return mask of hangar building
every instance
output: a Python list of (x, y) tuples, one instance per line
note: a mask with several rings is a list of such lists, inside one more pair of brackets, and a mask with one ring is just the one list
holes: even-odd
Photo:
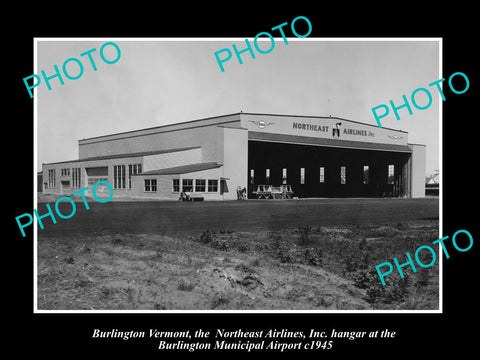
[(247, 113), (239, 113), (226, 115), (78, 140), (79, 159), (42, 165), (42, 193), (67, 195), (88, 186), (87, 196), (94, 183), (100, 180), (108, 181), (114, 190), (114, 196), (178, 200), (181, 192), (188, 192), (194, 198), (206, 200), (222, 200), (237, 199), (237, 189), (245, 189), (248, 198), (254, 198), (259, 185), (290, 185), (295, 197), (425, 197), (425, 145), (408, 144), (408, 133), (335, 117), (305, 116)]

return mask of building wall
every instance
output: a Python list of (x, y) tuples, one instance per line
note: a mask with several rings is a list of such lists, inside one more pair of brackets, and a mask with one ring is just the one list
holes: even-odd
[[(107, 180), (113, 188), (114, 184), (114, 165), (125, 165), (125, 189), (114, 189), (114, 196), (130, 196), (131, 191), (128, 187), (128, 165), (139, 164), (143, 164), (143, 157), (139, 156), (140, 157), (133, 157), (114, 159), (94, 160), (77, 162), (66, 162), (50, 164), (43, 164), (42, 168), (43, 172), (43, 192), (46, 194), (63, 194), (68, 195), (80, 189), (88, 186), (88, 177), (86, 169), (96, 167), (108, 167), (108, 173)], [(73, 187), (73, 168), (80, 168), (80, 186), (76, 187)], [(55, 187), (44, 186), (46, 182), (48, 185), (48, 170), (55, 169)], [(61, 176), (61, 169), (65, 169), (67, 168), (71, 170), (69, 176)], [(65, 186), (62, 186), (62, 180), (65, 184), (69, 180), (70, 186), (67, 190)], [(91, 195), (90, 189), (84, 193), (87, 195)], [(98, 176), (93, 176), (91, 177), (95, 178)]]
[(223, 193), (223, 198), (226, 200), (233, 200), (237, 199), (237, 187), (248, 188), (248, 132), (246, 129), (224, 128), (220, 128), (223, 132), (223, 165), (223, 176), (225, 179), (229, 191)]
[[(194, 184), (196, 179), (205, 179), (203, 180), (216, 179), (218, 182), (218, 188), (216, 192), (208, 192), (208, 181), (206, 181), (206, 187), (204, 192), (193, 191), (191, 194), (192, 197), (202, 197), (206, 200), (222, 200), (223, 196), (220, 192), (220, 179), (223, 174), (222, 166), (218, 168), (183, 174), (163, 175), (137, 175), (132, 177), (132, 190), (131, 194), (133, 197), (163, 200), (178, 200), (180, 196), (181, 188), (179, 192), (173, 192), (173, 179), (179, 179), (181, 187), (182, 179), (192, 179)], [(153, 192), (147, 192), (144, 188), (144, 183), (145, 179), (155, 179), (157, 182), (157, 191)]]
[[(249, 187), (249, 170), (254, 168), (256, 176), (255, 183), (261, 182), (266, 167), (272, 171), (271, 180), (278, 185), (283, 167), (288, 167), (288, 181), (299, 181), (299, 167), (314, 166), (304, 175), (318, 177), (318, 168), (323, 163), (331, 162), (328, 166), (338, 168), (338, 161), (352, 161), (351, 152), (332, 150), (334, 154), (323, 157), (318, 152), (318, 161), (313, 163), (311, 146), (295, 147), (295, 153), (287, 151), (281, 157), (276, 148), (267, 156), (266, 146), (252, 148), (255, 152), (249, 150), (248, 132), (250, 131), (332, 139), (334, 125), (341, 121), (339, 140), (388, 144), (407, 145), (408, 133), (336, 118), (288, 116), (240, 113), (135, 131), (92, 138), (79, 141), (79, 158), (84, 159), (89, 157), (172, 149), (186, 147), (199, 147), (192, 149), (153, 155), (113, 159), (77, 161), (43, 165), (42, 184), (44, 193), (67, 194), (88, 186), (88, 176), (85, 168), (104, 166), (108, 167), (108, 181), (114, 188), (114, 165), (125, 165), (125, 189), (114, 189), (114, 196), (129, 196), (151, 198), (178, 199), (179, 194), (172, 191), (172, 180), (176, 175), (147, 176), (157, 180), (157, 193), (144, 192), (144, 176), (132, 176), (132, 189), (129, 189), (128, 165), (141, 163), (143, 171), (147, 171), (203, 162), (215, 162), (224, 165), (220, 168), (176, 176), (180, 179), (189, 177), (210, 179), (210, 175), (219, 180), (219, 188), (217, 194), (207, 193), (203, 194), (204, 199), (237, 199), (237, 187)], [(426, 194), (424, 188), (425, 166), (425, 145), (409, 145), (413, 152), (407, 164), (404, 155), (400, 155), (394, 165), (403, 169), (401, 173), (408, 185), (408, 194), (413, 197), (422, 197)], [(299, 183), (296, 187), (297, 194), (303, 196), (330, 196), (334, 193), (338, 196), (377, 196), (385, 191), (378, 189), (359, 192), (355, 187), (344, 186), (333, 190), (325, 185), (323, 190), (304, 190)], [(348, 179), (361, 180), (361, 173), (357, 163), (348, 163)], [(74, 188), (72, 184), (72, 168), (81, 168), (81, 185)], [(382, 163), (390, 164), (390, 156), (371, 165), (371, 176), (376, 178), (375, 169), (388, 166)], [(55, 169), (56, 181), (54, 187), (46, 187), (49, 169)], [(70, 168), (69, 176), (61, 176), (61, 168)], [(366, 152), (367, 156), (361, 161), (364, 166), (370, 158), (370, 152)], [(332, 177), (336, 182), (339, 177), (335, 172)], [(302, 161), (311, 161), (306, 165), (300, 165)], [(359, 156), (365, 152), (358, 151)], [(304, 157), (303, 152), (310, 154)], [(280, 149), (288, 149), (285, 145)], [(383, 171), (379, 176), (383, 179)], [(355, 169), (353, 174), (349, 169)], [(349, 155), (342, 158), (344, 153)], [(277, 146), (272, 144), (268, 148)]]
[(185, 147), (202, 146), (202, 162), (218, 161), (219, 156), (217, 144), (217, 125), (227, 125), (231, 127), (240, 127), (239, 113), (220, 117), (200, 120), (148, 129), (141, 130), (81, 140), (79, 142), (79, 158), (108, 155), (171, 149)]
[[(172, 179), (179, 177), (175, 175), (164, 175), (160, 176), (158, 175), (142, 176), (139, 175), (132, 177), (132, 188), (131, 197), (146, 198), (162, 200), (178, 200), (180, 194), (172, 192)], [(148, 192), (144, 191), (144, 179), (156, 179), (157, 183), (157, 192)]]
[(143, 167), (143, 171), (148, 171), (173, 167), (180, 166), (202, 162), (202, 148), (195, 148), (176, 152), (162, 153), (164, 154), (149, 155), (144, 157)]
[[(108, 167), (108, 173), (106, 178), (112, 187), (115, 197), (137, 197), (178, 200), (179, 193), (173, 193), (172, 188), (172, 179), (177, 178), (181, 179), (186, 178), (201, 179), (217, 179), (219, 184), (219, 190), (215, 193), (202, 193), (197, 195), (205, 198), (205, 200), (214, 199), (223, 199), (224, 196), (220, 194), (220, 178), (224, 176), (223, 167), (215, 169), (181, 175), (143, 176), (131, 176), (131, 189), (129, 186), (129, 165), (142, 164), (142, 171), (147, 171), (201, 162), (202, 149), (199, 148), (182, 151), (177, 153), (171, 153), (134, 157), (84, 161), (65, 162), (52, 164), (43, 164), (43, 193), (48, 194), (62, 194), (69, 195), (82, 188), (89, 187), (89, 189), (83, 193), (87, 196), (91, 196), (91, 191), (88, 182), (89, 177), (87, 171), (89, 168)], [(125, 188), (114, 189), (114, 165), (125, 165)], [(144, 191), (144, 178), (153, 178), (157, 180), (157, 192), (152, 193)], [(80, 168), (80, 186), (73, 187), (73, 168)], [(55, 186), (51, 187), (45, 186), (46, 182), (48, 186), (48, 170), (55, 169)], [(225, 194), (227, 198), (236, 198), (235, 188), (228, 193)], [(69, 176), (61, 176), (61, 169), (69, 169)], [(98, 178), (97, 171), (89, 171), (94, 174), (91, 178)], [(70, 185), (68, 189), (61, 184), (68, 181)]]
[(407, 144), (412, 150), (412, 155), (410, 159), (408, 164), (409, 168), (410, 186), (410, 196), (414, 198), (425, 197), (425, 187), (426, 165), (426, 145), (411, 144)]

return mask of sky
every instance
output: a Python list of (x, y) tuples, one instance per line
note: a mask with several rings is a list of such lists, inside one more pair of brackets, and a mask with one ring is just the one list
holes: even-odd
[[(254, 49), (255, 59), (247, 52), (242, 54), (243, 65), (239, 63), (234, 54), (231, 59), (223, 64), (225, 71), (220, 71), (214, 53), (225, 48), (232, 50), (232, 44), (236, 44), (238, 49), (245, 49), (245, 38), (219, 39), (156, 39), (88, 39), (84, 40), (62, 39), (37, 39), (37, 55), (36, 74), (44, 70), (47, 76), (53, 75), (55, 63), (60, 70), (67, 59), (76, 58), (83, 63), (83, 74), (76, 80), (70, 80), (62, 74), (64, 85), (56, 78), (49, 80), (52, 90), (48, 90), (44, 80), (38, 87), (35, 95), (37, 128), (37, 171), (46, 163), (78, 159), (78, 140), (86, 138), (240, 112), (339, 117), (377, 126), (371, 108), (392, 101), (398, 106), (402, 104), (402, 94), (406, 95), (409, 100), (413, 91), (421, 87), (429, 89), (433, 98), (432, 105), (424, 110), (417, 110), (410, 102), (413, 112), (411, 116), (405, 108), (399, 110), (400, 120), (396, 120), (391, 108), (389, 116), (382, 119), (382, 126), (409, 132), (409, 143), (426, 144), (426, 175), (431, 174), (439, 168), (439, 152), (440, 96), (437, 89), (427, 85), (441, 78), (440, 66), (439, 41), (435, 39), (374, 41), (370, 39), (356, 40), (349, 39), (289, 38), (287, 45), (281, 37), (276, 39), (273, 51), (262, 55)], [(109, 40), (117, 44), (121, 52), (119, 60), (111, 65), (100, 58), (100, 48)], [(69, 61), (66, 71), (73, 77), (80, 73), (76, 61)], [(105, 46), (104, 55), (107, 60), (114, 60), (117, 54), (113, 46)], [(426, 95), (420, 91), (415, 99), (421, 107), (428, 103)], [(94, 71), (88, 57), (79, 55), (93, 49), (91, 56), (98, 70)], [(263, 50), (270, 47), (270, 40), (266, 38), (259, 45)]]

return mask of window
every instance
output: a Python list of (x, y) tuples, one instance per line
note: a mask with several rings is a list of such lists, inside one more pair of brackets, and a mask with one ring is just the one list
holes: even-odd
[(388, 184), (393, 184), (394, 182), (394, 165), (388, 165)]
[(116, 189), (125, 189), (125, 165), (115, 165), (114, 168), (114, 184), (113, 188)]
[(205, 192), (206, 188), (206, 180), (204, 179), (196, 179), (195, 182), (195, 192)]
[(305, 184), (305, 168), (300, 168), (300, 184)]
[(270, 169), (266, 169), (266, 175), (265, 180), (266, 178), (266, 184), (269, 184), (270, 182)]
[(288, 169), (284, 168), (282, 170), (282, 183), (283, 185), (287, 184), (287, 170)]
[(368, 184), (369, 182), (369, 166), (367, 165), (365, 166), (363, 166), (363, 184)]
[(325, 169), (324, 167), (320, 167), (320, 172), (319, 181), (320, 183), (324, 183), (325, 181)]
[(49, 169), (48, 172), (48, 187), (50, 188), (54, 188), (55, 186), (56, 181), (55, 176), (55, 169)]
[(208, 192), (217, 192), (218, 190), (218, 180), (216, 179), (209, 179), (208, 182)]
[(131, 189), (131, 176), (142, 172), (142, 165), (140, 164), (132, 164), (127, 166), (129, 166), (129, 178), (128, 189)]
[(340, 180), (341, 184), (346, 184), (346, 168), (345, 166), (341, 166), (340, 173)]
[(81, 168), (72, 168), (72, 187), (76, 188), (80, 188), (81, 184)]
[(68, 168), (65, 168), (61, 169), (61, 176), (70, 176), (70, 169)]
[(145, 179), (144, 182), (144, 191), (147, 192), (156, 192), (157, 190), (157, 180), (155, 179)]
[(183, 179), (182, 182), (182, 191), (185, 192), (193, 192), (193, 179)]
[(174, 189), (171, 191), (176, 192), (180, 192), (180, 180), (178, 179), (173, 179), (172, 188)]

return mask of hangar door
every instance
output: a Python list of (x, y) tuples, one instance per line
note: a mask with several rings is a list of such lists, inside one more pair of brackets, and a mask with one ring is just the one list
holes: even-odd
[(249, 198), (255, 198), (253, 192), (258, 186), (263, 184), (277, 186), (284, 184), (291, 185), (294, 197), (398, 197), (406, 195), (406, 165), (411, 155), (410, 152), (384, 151), (308, 145), (257, 141), (249, 141), (248, 164), (249, 187), (248, 192)]

